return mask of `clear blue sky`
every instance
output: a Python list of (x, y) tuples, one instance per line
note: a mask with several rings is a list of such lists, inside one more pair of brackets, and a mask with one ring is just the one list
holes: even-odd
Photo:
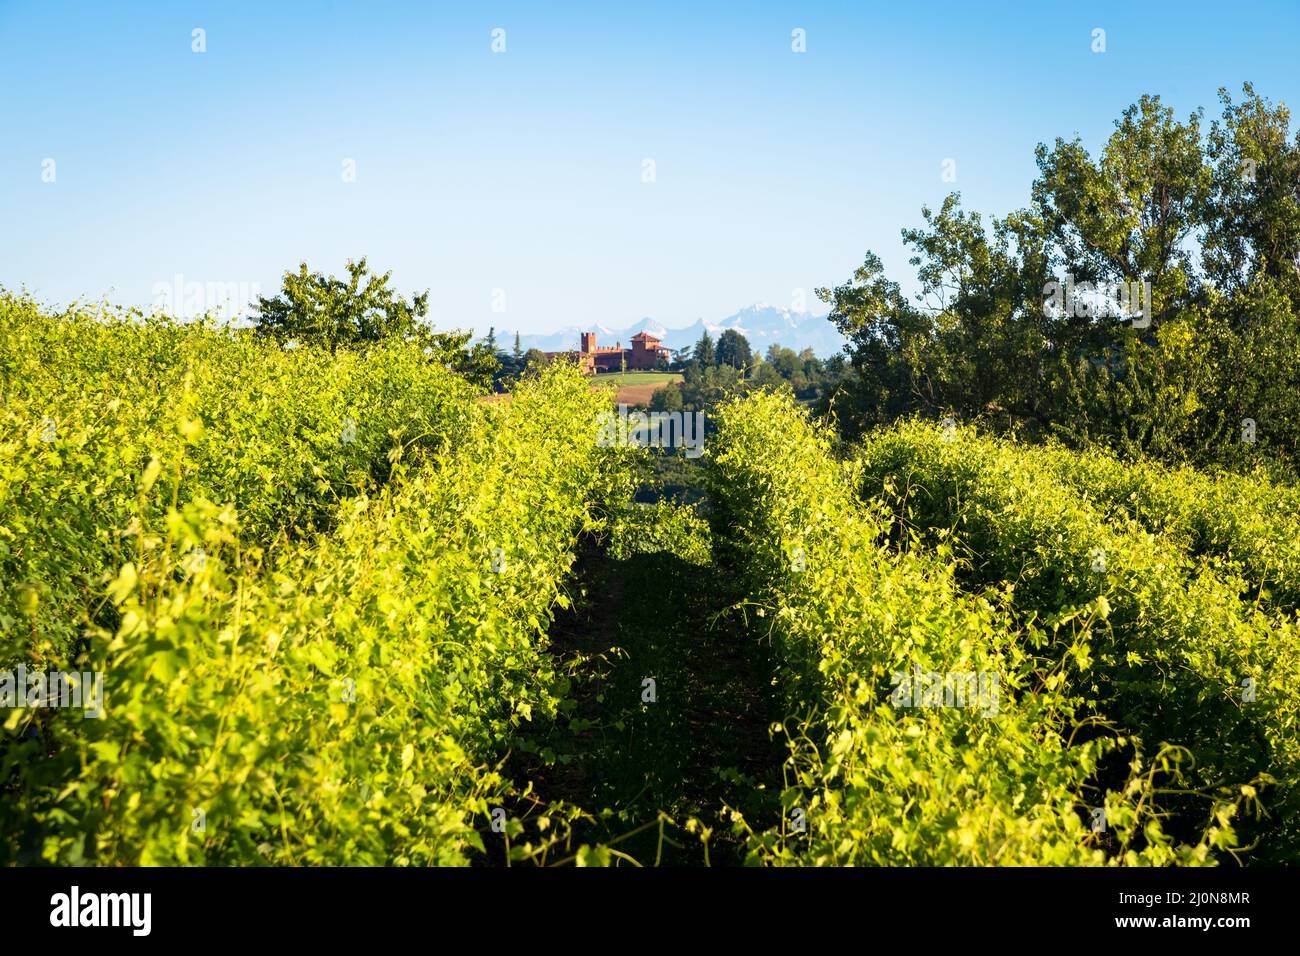
[[(793, 290), (828, 285), (845, 280), (871, 247), (897, 279), (911, 274), (898, 232), (955, 187), (968, 207), (999, 215), (1027, 201), (1035, 143), (1078, 133), (1095, 149), (1123, 108), (1144, 92), (1159, 93), (1182, 114), (1200, 106), (1217, 116), (1216, 88), (1250, 81), (1275, 102), (1296, 98), (1300, 3), (1103, 2), (614, 4), (398, 3), (72, 3), (0, 1), (0, 283), (54, 303), (89, 297), (147, 306), (159, 281), (246, 282), (274, 291), (281, 271), (305, 258), (313, 268), (339, 272), (347, 258), (367, 255), (406, 291), (429, 289), (437, 325), (536, 332), (571, 323), (623, 325), (648, 315), (670, 326), (721, 318), (756, 300), (789, 306)], [(807, 53), (790, 51), (794, 28), (806, 30)], [(207, 53), (190, 51), (195, 27), (206, 30)], [(493, 54), (491, 30), (506, 30), (506, 53)], [(1090, 50), (1095, 27), (1106, 29), (1106, 53)], [(944, 158), (956, 160), (956, 184), (941, 179)], [(343, 183), (343, 160), (356, 160), (356, 182)], [(641, 182), (646, 157), (656, 164), (656, 183)], [(505, 289), (505, 313), (493, 312), (493, 289)], [(42, 182), (43, 160), (55, 159), (55, 182)]]

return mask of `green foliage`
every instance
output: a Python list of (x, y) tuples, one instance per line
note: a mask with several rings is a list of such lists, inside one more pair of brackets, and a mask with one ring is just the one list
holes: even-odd
[(702, 334), (700, 339), (693, 348), (690, 363), (702, 367), (714, 366), (718, 364), (714, 343), (706, 329)]
[[(565, 581), (579, 534), (599, 527), (613, 500), (626, 494), (629, 482), (618, 454), (596, 445), (597, 417), (605, 402), (576, 371), (561, 367), (519, 386), (511, 403), (467, 406), (472, 426), (437, 458), (403, 467), (389, 486), (344, 501), (336, 530), (258, 561), (240, 541), (236, 508), (197, 500), (178, 504), (178, 487), (154, 473), (138, 481), (135, 548), (111, 577), (107, 590), (121, 623), (94, 631), (86, 665), (107, 673), (107, 715), (99, 721), (72, 712), (16, 710), (5, 728), (4, 770), (10, 784), (0, 808), (5, 856), (25, 861), (110, 864), (457, 864), (483, 852), (490, 811), (514, 789), (498, 769), (520, 722), (556, 713), (561, 686), (543, 640), (554, 607), (568, 606)], [(164, 476), (198, 439), (191, 435), (180, 449), (158, 448)], [(203, 831), (192, 829), (195, 809), (204, 811)]]
[[(457, 440), (467, 426), (470, 389), (454, 375), (427, 361), (417, 346), (396, 342), (334, 356), (308, 345), (293, 349), (201, 323), (186, 325), (124, 314), (83, 311), (48, 316), (27, 299), (0, 297), (0, 394), (0, 636), (0, 662), (12, 662), (21, 654), (55, 662), (73, 655), (82, 627), (104, 612), (100, 576), (127, 560), (141, 525), (188, 501), (234, 505), (243, 546), (257, 548), (328, 526), (339, 499), (373, 490), (386, 480), (394, 462), (418, 453), (435, 454)], [(145, 475), (173, 489), (174, 499), (142, 501), (139, 490)]]
[(1158, 97), (1145, 96), (1125, 110), (1097, 160), (1093, 161), (1078, 139), (1068, 142), (1058, 139), (1051, 150), (1042, 144), (1035, 150), (1040, 176), (1033, 186), (1034, 204), (1051, 242), (1079, 278), (1092, 281), (1143, 278), (1152, 281), (1155, 325), (1187, 303), (1196, 283), (1193, 253), (1185, 241), (1207, 220), (1212, 172), (1203, 153), (1199, 111), (1180, 123)]
[(654, 411), (677, 412), (682, 411), (685, 406), (683, 391), (676, 382), (670, 382), (655, 391), (651, 397), (649, 408)]
[(818, 359), (811, 349), (805, 349), (798, 353), (778, 345), (771, 345), (766, 354), (766, 360), (755, 367), (751, 378), (755, 386), (775, 385), (782, 381), (788, 382), (799, 399), (812, 400), (826, 397), (842, 382), (846, 374), (845, 356), (840, 355), (824, 361)]
[(682, 382), (668, 385), (656, 391), (651, 401), (651, 409), (663, 411), (710, 411), (728, 396), (752, 390), (773, 387), (789, 387), (799, 399), (826, 405), (847, 377), (848, 371), (842, 356), (823, 362), (808, 348), (799, 353), (776, 346), (770, 347), (767, 362), (751, 354), (745, 344), (746, 365), (742, 368), (726, 361), (711, 365), (692, 362), (685, 366)]
[(693, 565), (706, 565), (711, 563), (711, 540), (708, 523), (697, 506), (662, 501), (651, 504), (630, 504), (618, 514), (611, 524), (608, 554), (616, 560), (627, 560), (637, 554), (670, 553)]
[(721, 334), (718, 340), (716, 351), (716, 362), (720, 365), (726, 365), (739, 370), (745, 370), (754, 363), (754, 357), (748, 341), (738, 330), (728, 329)]
[(866, 496), (882, 496), (899, 523), (896, 535), (906, 537), (914, 526), (949, 545), (961, 559), (969, 586), (1010, 584), (1014, 605), (1026, 620), (1058, 621), (1097, 614), (1094, 640), (1084, 656), (1064, 645), (1046, 648), (1054, 657), (1076, 656), (1081, 673), (1078, 689), (1099, 715), (1142, 737), (1183, 747), (1196, 759), (1189, 776), (1208, 792), (1271, 783), (1265, 803), (1274, 814), (1267, 849), (1294, 847), (1300, 830), (1295, 781), (1300, 770), (1300, 630), (1296, 623), (1240, 600), (1249, 588), (1237, 565), (1213, 556), (1199, 556), (1123, 517), (1113, 521), (1052, 475), (1042, 462), (1012, 443), (980, 438), (967, 429), (942, 430), (914, 421), (870, 436), (862, 451)]
[[(1256, 420), (1262, 438), (1254, 454), (1284, 462), (1294, 471), (1300, 455), (1300, 372), (1294, 359), (1300, 344), (1300, 133), (1292, 137), (1290, 112), (1261, 98), (1248, 83), (1239, 104), (1222, 91), (1223, 115), (1206, 129), (1199, 111), (1180, 121), (1157, 97), (1145, 96), (1125, 110), (1095, 158), (1078, 139), (1037, 147), (1038, 172), (1028, 206), (987, 224), (951, 193), (937, 211), (922, 208), (923, 227), (902, 231), (921, 287), (915, 302), (908, 300), (872, 252), (847, 283), (817, 292), (831, 306), (830, 319), (847, 335), (854, 375), (827, 404), (848, 439), (914, 413), (935, 419), (950, 415), (1003, 432), (1055, 435), (1080, 447), (1100, 446), (1127, 457), (1145, 456), (1203, 464), (1236, 465), (1242, 456), (1236, 436), (1243, 418)], [(1060, 310), (1049, 305), (1051, 282), (1064, 283), (1071, 276), (1075, 283), (1150, 283), (1142, 322), (1098, 308)]]
[[(671, 389), (679, 391), (681, 398), (680, 407), (687, 411), (709, 411), (727, 396), (746, 387), (741, 371), (729, 365), (689, 365), (683, 375), (683, 382), (679, 384), (670, 383), (660, 391)], [(667, 410), (667, 404), (673, 401), (665, 396), (660, 405)]]
[(285, 271), (280, 294), (272, 298), (258, 296), (256, 323), (257, 333), (284, 342), (316, 345), (332, 352), (392, 340), (414, 344), (425, 351), (431, 361), (451, 367), (480, 387), (486, 387), (498, 365), (493, 348), (480, 345), (469, 347), (471, 332), (436, 332), (423, 321), (428, 313), (428, 291), (406, 300), (389, 286), (391, 272), (380, 275), (369, 272), (365, 257), (358, 262), (347, 262), (347, 280), (310, 271), (304, 261), (297, 272)]
[(1259, 599), (1284, 612), (1300, 611), (1300, 494), (1292, 487), (1278, 485), (1261, 476), (1248, 477), (1225, 473), (1209, 474), (1187, 466), (1171, 468), (1152, 462), (1125, 462), (1101, 453), (1082, 454), (1058, 447), (1022, 449), (1028, 464), (1049, 471), (1052, 476), (1093, 501), (1108, 515), (1117, 510), (1190, 555), (1214, 555), (1238, 566), (1248, 589), (1243, 597), (1250, 602)]
[[(0, 669), (73, 667), (105, 674), (105, 718), (74, 710), (14, 707), (0, 727), (0, 862), (120, 865), (460, 864), (496, 858), (602, 864), (628, 859), (630, 843), (575, 847), (572, 820), (598, 816), (542, 797), (518, 771), (523, 751), (553, 774), (560, 756), (537, 744), (542, 729), (566, 725), (587, 734), (603, 719), (571, 696), (591, 658), (553, 655), (546, 638), (557, 611), (570, 608), (575, 556), (589, 534), (634, 589), (671, 572), (681, 603), (667, 644), (653, 617), (635, 623), (644, 658), (620, 676), (618, 720), (648, 720), (636, 700), (647, 660), (668, 689), (729, 684), (702, 679), (701, 662), (758, 665), (783, 709), (772, 733), (788, 747), (779, 799), (731, 803), (735, 842), (758, 864), (1188, 865), (1293, 859), (1300, 844), (1300, 497), (1269, 478), (1287, 433), (1263, 426), (1259, 445), (1212, 453), (1247, 476), (1020, 443), (913, 420), (873, 432), (844, 459), (829, 427), (814, 425), (795, 392), (826, 370), (814, 357), (773, 348), (748, 380), (728, 364), (692, 365), (674, 400), (710, 410), (709, 455), (699, 462), (602, 446), (598, 427), (612, 397), (566, 362), (522, 374), (508, 402), (478, 403), (471, 385), (400, 334), (338, 350), (137, 314), (81, 310), (50, 316), (22, 297), (0, 294)], [(1100, 361), (1085, 360), (1066, 393), (1025, 391), (1072, 409), (1069, 427), (1048, 421), (1072, 442), (1193, 460), (1233, 431), (1235, 411), (1207, 413), (1240, 328), (1282, 332), (1290, 314), (1285, 284), (1264, 269), (1239, 293), (1256, 304), (1246, 326), (1209, 304), (1167, 316), (1150, 337), (1119, 336)], [(867, 268), (843, 294), (845, 326), (908, 339), (871, 317), (880, 305), (917, 322), (907, 354), (930, 361), (926, 315), (904, 306), (879, 271)], [(979, 220), (946, 204), (920, 241), (932, 256), (1024, 262), (1025, 244), (983, 240)], [(901, 706), (894, 685), (914, 669), (993, 680), (994, 696), (965, 706)], [(677, 495), (707, 466), (712, 500), (632, 505), (637, 460)], [(689, 747), (621, 796), (688, 795)], [(1016, 285), (968, 285), (967, 316), (989, 303), (1016, 301)], [(674, 695), (662, 740), (681, 742), (698, 704)], [(950, 326), (948, 342), (998, 344), (971, 319)], [(1285, 405), (1282, 387), (1239, 383), (1241, 399)], [(853, 383), (886, 417), (898, 393)], [(660, 826), (680, 807), (652, 804), (639, 826)], [(978, 374), (961, 380), (972, 404), (992, 396)], [(510, 807), (504, 837), (488, 825), (494, 807)], [(644, 616), (664, 598), (647, 588), (634, 602)], [(523, 824), (520, 805), (544, 808)]]
[(1291, 111), (1283, 104), (1273, 105), (1256, 93), (1251, 83), (1243, 85), (1243, 100), (1236, 104), (1225, 89), (1218, 93), (1224, 108), (1220, 120), (1213, 121), (1207, 140), (1207, 155), (1212, 164), (1212, 197), (1204, 244), (1206, 272), (1219, 288), (1231, 291), (1264, 280), (1279, 284), (1296, 301), (1300, 272), (1296, 267), (1296, 252), (1300, 247), (1300, 150), (1287, 140), (1291, 126)]
[[(743, 609), (757, 629), (768, 628), (777, 660), (777, 682), (793, 715), (781, 728), (791, 743), (782, 825), (750, 834), (755, 862), (817, 864), (1193, 864), (1214, 862), (1214, 849), (1234, 846), (1232, 819), (1248, 791), (1202, 801), (1201, 828), (1185, 843), (1165, 832), (1158, 791), (1179, 786), (1185, 754), (1175, 748), (1157, 748), (1150, 758), (1140, 739), (1108, 732), (1090, 719), (1075, 683), (1106, 615), (1100, 602), (1072, 616), (1015, 625), (999, 598), (966, 596), (959, 588), (944, 554), (892, 553), (884, 547), (891, 521), (880, 506), (858, 500), (859, 466), (834, 460), (829, 435), (815, 428), (787, 395), (761, 393), (724, 404), (712, 451), (718, 527), (751, 594)], [(996, 712), (890, 706), (891, 675), (913, 669), (997, 674), (1001, 688)], [(1104, 835), (1090, 829), (1088, 808), (1104, 808), (1109, 829)], [(1037, 650), (1053, 644), (1071, 649), (1058, 660)], [(806, 833), (794, 826), (795, 810), (802, 811)]]
[(530, 348), (523, 354), (522, 361), (523, 372), (535, 372), (539, 370), (547, 364), (545, 353), (538, 349), (534, 348)]

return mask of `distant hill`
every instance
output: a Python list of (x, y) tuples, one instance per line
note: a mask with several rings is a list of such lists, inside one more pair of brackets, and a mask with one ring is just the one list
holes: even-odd
[[(809, 347), (821, 358), (829, 357), (842, 350), (845, 340), (826, 317), (807, 312), (797, 312), (759, 302), (719, 321), (699, 320), (685, 327), (671, 329), (648, 317), (622, 329), (596, 324), (582, 327), (574, 325), (546, 334), (520, 335), (522, 349), (536, 348), (544, 351), (577, 350), (581, 332), (596, 332), (598, 344), (612, 346), (620, 343), (627, 348), (633, 335), (644, 331), (659, 337), (667, 348), (676, 349), (694, 345), (706, 329), (715, 340), (726, 329), (737, 329), (757, 351), (765, 352), (770, 345), (777, 344), (799, 351)], [(513, 333), (498, 329), (498, 341), (507, 345), (513, 343)]]

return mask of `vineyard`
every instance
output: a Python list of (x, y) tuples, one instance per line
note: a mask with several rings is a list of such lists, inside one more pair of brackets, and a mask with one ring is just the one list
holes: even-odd
[[(676, 462), (694, 494), (668, 494), (658, 467), (676, 452), (612, 446), (600, 436), (613, 394), (561, 363), (523, 377), (507, 402), (478, 402), (476, 389), (410, 341), (336, 351), (98, 308), (53, 314), (16, 295), (0, 294), (0, 666), (7, 678), (0, 752), (0, 862), (24, 865), (1228, 865), (1295, 861), (1300, 844), (1300, 492), (1262, 479), (1140, 463), (907, 419), (846, 445), (784, 391), (757, 390), (719, 406), (701, 458)], [(50, 674), (103, 675), (102, 715), (58, 704)]]

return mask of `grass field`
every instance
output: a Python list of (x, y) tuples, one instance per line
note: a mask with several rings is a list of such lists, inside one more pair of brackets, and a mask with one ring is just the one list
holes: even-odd
[(633, 371), (620, 373), (598, 373), (595, 380), (601, 383), (611, 383), (621, 386), (631, 386), (649, 384), (664, 384), (682, 380), (682, 374), (674, 372), (646, 371)]
[(654, 392), (670, 383), (683, 381), (683, 377), (680, 373), (666, 372), (652, 372), (641, 371), (635, 372), (598, 374), (594, 380), (600, 384), (612, 384), (617, 385), (616, 402), (629, 405), (648, 404)]
[[(615, 402), (631, 406), (648, 404), (654, 392), (670, 383), (683, 381), (683, 377), (680, 373), (662, 372), (630, 372), (622, 373), (601, 374), (592, 379), (593, 383), (601, 385), (615, 385), (617, 389)], [(509, 400), (509, 393), (498, 393), (478, 397), (480, 401), (489, 404)]]

